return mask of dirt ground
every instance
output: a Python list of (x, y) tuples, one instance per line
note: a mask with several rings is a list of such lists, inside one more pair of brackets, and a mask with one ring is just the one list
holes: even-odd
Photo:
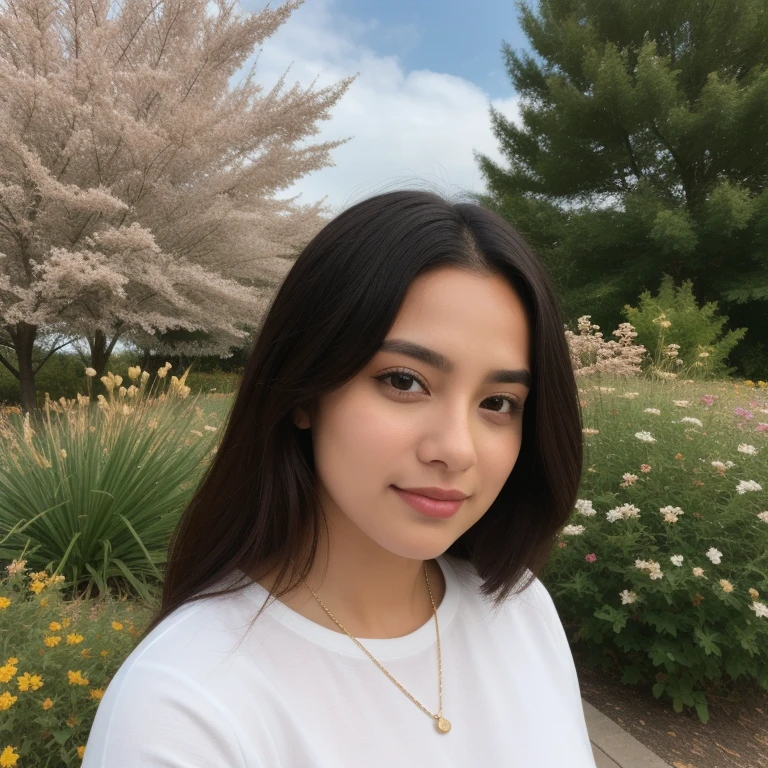
[(728, 692), (708, 693), (709, 721), (703, 725), (693, 709), (678, 714), (672, 709), (671, 701), (657, 700), (651, 692), (651, 686), (630, 686), (620, 684), (620, 675), (592, 669), (585, 664), (582, 653), (575, 649), (573, 653), (580, 681), (582, 697), (602, 713), (611, 719), (674, 768), (768, 768), (768, 692), (762, 690), (754, 682), (733, 684)]

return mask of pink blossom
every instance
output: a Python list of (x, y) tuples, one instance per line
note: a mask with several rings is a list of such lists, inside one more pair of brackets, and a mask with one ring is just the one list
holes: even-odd
[(768, 431), (768, 423), (758, 423), (756, 427), (756, 431), (759, 432), (763, 432)]
[(700, 399), (706, 406), (710, 406), (714, 404), (715, 400), (717, 400), (717, 396), (711, 395), (703, 395)]
[(597, 559), (597, 555), (593, 553), (592, 553), (585, 555), (585, 560), (588, 562), (595, 562)]

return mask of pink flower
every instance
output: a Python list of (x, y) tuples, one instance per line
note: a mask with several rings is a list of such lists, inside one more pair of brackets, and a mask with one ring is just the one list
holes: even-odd
[(768, 431), (768, 423), (758, 423), (756, 427), (756, 431), (759, 432), (763, 432)]
[(644, 473), (648, 473), (650, 472), (652, 468), (650, 465), (646, 464), (641, 464), (640, 467), (640, 471)]
[(704, 395), (700, 398), (702, 403), (703, 403), (707, 406), (712, 406), (717, 398), (717, 396), (712, 395)]
[(585, 555), (585, 560), (588, 562), (595, 562), (597, 559), (597, 555), (593, 553), (592, 553)]

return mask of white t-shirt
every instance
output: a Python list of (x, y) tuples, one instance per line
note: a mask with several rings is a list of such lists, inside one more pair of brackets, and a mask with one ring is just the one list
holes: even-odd
[[(415, 705), (347, 635), (316, 624), (279, 601), (273, 601), (251, 627), (245, 640), (233, 651), (268, 592), (251, 578), (243, 592), (186, 603), (167, 617), (135, 647), (111, 680), (100, 703), (87, 742), (82, 768), (428, 768), (595, 768), (573, 659), (563, 627), (548, 591), (538, 579), (521, 595), (509, 597), (497, 614), (477, 590), (480, 579), (471, 566), (446, 554), (437, 558), (446, 579), (446, 592), (438, 608), (443, 672), (443, 715), (451, 724), (450, 732), (440, 733), (435, 720)], [(394, 639), (357, 639), (417, 701), (434, 714), (438, 709), (438, 672), (434, 616), (416, 631)]]

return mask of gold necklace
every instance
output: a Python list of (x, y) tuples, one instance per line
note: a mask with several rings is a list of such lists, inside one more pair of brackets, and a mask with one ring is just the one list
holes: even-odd
[(437, 646), (439, 677), (439, 710), (437, 714), (430, 712), (408, 692), (402, 686), (343, 626), (337, 620), (303, 578), (302, 580), (321, 606), (335, 623), (339, 626), (400, 689), (404, 693), (427, 714), (436, 720), (437, 728), (440, 733), (447, 733), (452, 726), (442, 715), (442, 675), (441, 652), (438, 617), (429, 582), (425, 560), (424, 565), (425, 578), (433, 609), (437, 633)]

